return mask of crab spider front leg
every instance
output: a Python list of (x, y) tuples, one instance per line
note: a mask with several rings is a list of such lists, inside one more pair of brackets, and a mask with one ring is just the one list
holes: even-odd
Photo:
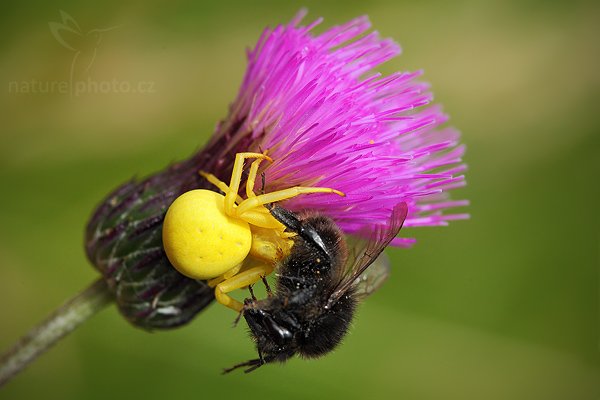
[(295, 197), (301, 194), (320, 193), (332, 193), (344, 197), (344, 193), (334, 189), (318, 187), (302, 187), (299, 186), (281, 190), (252, 197), (242, 201), (236, 209), (236, 214), (242, 218), (251, 210), (264, 205), (277, 202)]
[[(212, 174), (199, 170), (199, 174), (221, 190), (225, 195), (225, 212), (231, 216), (237, 216), (235, 205), (239, 205), (244, 200), (238, 193), (241, 178), (245, 159), (252, 158), (257, 158), (251, 165), (246, 183), (246, 194), (247, 198), (257, 197), (254, 191), (254, 187), (260, 164), (264, 158), (271, 162), (274, 161), (264, 154), (256, 153), (239, 153), (234, 164), (231, 181), (229, 186)], [(276, 228), (280, 225), (266, 222), (272, 219), (267, 209), (257, 209), (258, 215), (252, 214), (247, 221), (252, 224), (270, 228)], [(234, 203), (230, 205), (231, 199), (235, 196)]]
[[(330, 193), (345, 197), (345, 194), (335, 189), (319, 187), (304, 187), (298, 186), (270, 193), (262, 194), (257, 196), (253, 190), (261, 161), (265, 159), (271, 162), (274, 160), (264, 154), (258, 153), (237, 153), (229, 186), (211, 174), (201, 171), (200, 174), (225, 193), (225, 212), (230, 216), (240, 218), (253, 225), (265, 228), (274, 229), (281, 228), (281, 224), (273, 218), (263, 206), (267, 204), (292, 198), (301, 194), (318, 193)], [(246, 190), (247, 200), (242, 200), (238, 193), (243, 171), (244, 161), (249, 158), (257, 158), (251, 165), (246, 184)]]
[[(243, 171), (244, 163), (247, 158), (254, 158), (273, 162), (272, 159), (264, 154), (258, 153), (251, 153), (240, 153), (236, 154), (230, 182), (229, 189), (225, 196), (225, 212), (229, 215), (235, 215), (234, 206), (238, 193)], [(258, 164), (256, 167), (255, 175), (258, 169)], [(255, 176), (251, 180), (254, 182)]]
[[(230, 192), (229, 186), (228, 186), (214, 175), (203, 171), (199, 171), (199, 174), (206, 179), (212, 184), (222, 191), (222, 192), (226, 194)], [(239, 205), (243, 200), (242, 196), (237, 195), (236, 197), (236, 201)]]
[(247, 198), (255, 197), (254, 189), (256, 178), (258, 174), (258, 169), (262, 160), (263, 159), (256, 159), (251, 165), (246, 184), (246, 194)]
[(273, 272), (274, 268), (273, 266), (261, 265), (241, 272), (234, 276), (218, 284), (215, 289), (215, 296), (218, 302), (238, 312), (241, 312), (243, 308), (243, 304), (229, 296), (227, 293), (253, 284), (264, 278), (266, 276)]

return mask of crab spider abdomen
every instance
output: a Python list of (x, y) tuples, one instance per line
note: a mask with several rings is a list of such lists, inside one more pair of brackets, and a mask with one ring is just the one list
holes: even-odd
[(252, 234), (249, 224), (242, 219), (229, 216), (224, 212), (224, 195), (208, 190), (199, 189), (185, 192), (173, 202), (166, 214), (163, 226), (163, 245), (168, 258), (175, 268), (184, 275), (196, 279), (209, 279), (221, 275), (230, 270), (240, 263), (248, 256), (252, 243)]

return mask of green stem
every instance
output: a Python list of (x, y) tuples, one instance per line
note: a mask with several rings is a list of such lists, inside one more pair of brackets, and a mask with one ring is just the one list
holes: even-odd
[(86, 289), (68, 301), (37, 326), (32, 329), (5, 353), (0, 358), (0, 388), (8, 381), (63, 337), (72, 331), (94, 314), (110, 303), (113, 299), (103, 279), (98, 279)]

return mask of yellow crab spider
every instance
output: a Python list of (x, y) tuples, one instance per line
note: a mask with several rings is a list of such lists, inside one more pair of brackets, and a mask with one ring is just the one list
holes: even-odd
[[(274, 161), (265, 154), (245, 152), (236, 154), (234, 165), (229, 186), (213, 175), (200, 170), (201, 175), (223, 192), (225, 196), (210, 190), (198, 189), (189, 191), (178, 197), (170, 206), (165, 217), (162, 234), (163, 244), (167, 256), (172, 265), (181, 273), (193, 279), (208, 280), (209, 285), (215, 287), (215, 298), (221, 303), (237, 311), (241, 311), (243, 304), (225, 294), (234, 290), (253, 284), (273, 271), (276, 262), (288, 252), (291, 246), (290, 235), (284, 232), (284, 226), (271, 215), (265, 205), (295, 197), (301, 194), (316, 193), (331, 193), (344, 196), (342, 192), (330, 188), (297, 186), (269, 193), (255, 194), (254, 187), (260, 164), (263, 160)], [(242, 178), (244, 164), (246, 159), (255, 159), (251, 164), (245, 188), (246, 196), (245, 200), (238, 194)], [(249, 254), (260, 261), (260, 265), (249, 267), (244, 263)]]

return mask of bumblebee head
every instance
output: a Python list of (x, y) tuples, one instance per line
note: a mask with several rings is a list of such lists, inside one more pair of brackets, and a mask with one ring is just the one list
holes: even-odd
[(244, 317), (253, 336), (256, 342), (258, 351), (265, 358), (269, 358), (273, 361), (284, 361), (294, 355), (295, 339), (296, 333), (300, 328), (291, 316), (280, 310), (249, 309), (244, 312)]
[(257, 347), (259, 358), (238, 364), (223, 371), (226, 373), (241, 367), (249, 367), (244, 372), (250, 372), (265, 364), (275, 362), (283, 362), (295, 355), (296, 353), (297, 342), (296, 337), (300, 328), (291, 316), (280, 310), (271, 311), (257, 308), (255, 309), (251, 308), (244, 311), (244, 316)]

